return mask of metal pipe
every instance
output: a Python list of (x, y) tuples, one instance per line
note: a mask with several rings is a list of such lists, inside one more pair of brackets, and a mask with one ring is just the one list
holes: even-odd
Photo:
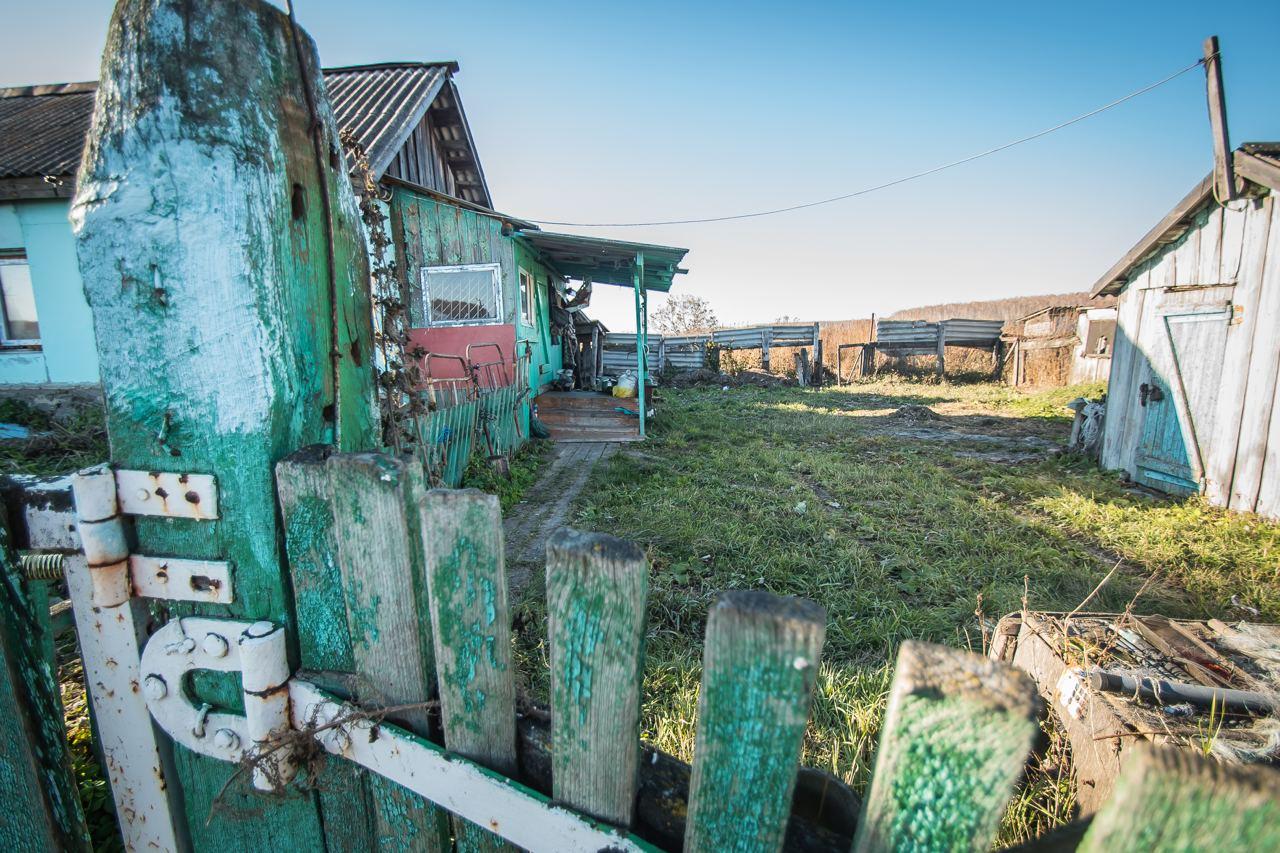
[(1165, 705), (1187, 702), (1201, 708), (1217, 708), (1227, 711), (1272, 714), (1280, 710), (1280, 700), (1276, 696), (1250, 691), (1209, 687), (1196, 684), (1173, 682), (1147, 677), (1136, 677), (1130, 674), (1091, 669), (1087, 674), (1088, 684), (1096, 691), (1136, 696)]

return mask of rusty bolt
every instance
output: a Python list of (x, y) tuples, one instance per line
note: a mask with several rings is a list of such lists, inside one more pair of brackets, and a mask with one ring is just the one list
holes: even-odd
[(211, 657), (216, 658), (222, 658), (228, 653), (229, 647), (227, 639), (217, 634), (212, 633), (208, 633), (204, 639), (202, 644), (202, 648), (205, 653)]
[(186, 501), (192, 504), (198, 504), (200, 501), (200, 496), (197, 491), (192, 490), (186, 492), (184, 496)]
[(230, 751), (238, 748), (240, 743), (240, 738), (234, 731), (224, 728), (220, 728), (214, 733), (213, 744), (217, 749)]
[(167, 685), (163, 678), (154, 674), (145, 677), (143, 684), (145, 695), (148, 700), (157, 701), (164, 699), (167, 694)]

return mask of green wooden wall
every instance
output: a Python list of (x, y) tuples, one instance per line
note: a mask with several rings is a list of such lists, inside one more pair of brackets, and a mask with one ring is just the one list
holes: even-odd
[[(499, 262), (502, 273), (503, 316), (506, 322), (515, 324), (517, 341), (529, 341), (532, 346), (528, 381), (534, 395), (553, 379), (562, 366), (561, 347), (552, 340), (549, 320), (550, 289), (560, 277), (530, 249), (520, 244), (515, 237), (502, 236), (500, 220), (416, 192), (407, 187), (392, 187), (391, 228), (396, 253), (402, 260), (399, 269), (410, 295), (409, 316), (414, 327), (426, 326), (421, 285), (423, 269), (432, 266)], [(521, 267), (533, 273), (538, 281), (538, 305), (534, 327), (524, 323), (520, 317), (518, 271)]]

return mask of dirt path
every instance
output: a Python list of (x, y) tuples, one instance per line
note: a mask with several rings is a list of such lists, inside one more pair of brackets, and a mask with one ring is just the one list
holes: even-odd
[(545, 544), (552, 533), (566, 524), (569, 510), (575, 498), (580, 494), (596, 464), (612, 456), (618, 448), (618, 443), (597, 442), (557, 443), (549, 464), (521, 502), (512, 508), (504, 522), (504, 531), (507, 573), (511, 590), (511, 600), (515, 601), (528, 583), (533, 569), (543, 564)]

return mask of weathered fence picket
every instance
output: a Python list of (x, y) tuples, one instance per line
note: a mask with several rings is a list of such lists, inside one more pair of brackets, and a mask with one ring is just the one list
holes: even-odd
[[(366, 707), (415, 706), (387, 714), (385, 719), (426, 738), (432, 734), (428, 704), (434, 697), (434, 655), (425, 621), (426, 591), (419, 525), (410, 523), (423, 490), (421, 466), (380, 454), (329, 454), (318, 448), (303, 451), (276, 466), (286, 526), (286, 541), (316, 534), (302, 529), (311, 523), (318, 532), (329, 531), (324, 544), (332, 564), (322, 585), (337, 593), (324, 603), (336, 608), (338, 616), (316, 614), (327, 620), (332, 643), (349, 643), (348, 664), (338, 671), (349, 673), (348, 694)], [(373, 821), (369, 830), (378, 844), (394, 844), (396, 839), (413, 837), (421, 849), (445, 849), (449, 843), (444, 813), (420, 797), (374, 774), (367, 779)], [(323, 494), (329, 519), (317, 519), (314, 504), (310, 504), (310, 517), (299, 520), (301, 489)], [(307, 570), (316, 560), (295, 544)], [(307, 595), (317, 587), (306, 585)]]
[(736, 591), (723, 594), (708, 615), (685, 845), (686, 851), (776, 851), (782, 848), (799, 763), (810, 698), (825, 635), (826, 611), (809, 600), (778, 597), (762, 591)]
[(855, 852), (901, 849), (988, 850), (995, 837), (1003, 811), (1023, 770), (1037, 727), (1038, 697), (1029, 676), (1008, 666), (962, 651), (908, 640), (901, 645), (874, 771), (854, 846)]
[[(515, 720), (515, 683), (511, 655), (511, 627), (500, 509), (496, 497), (476, 490), (436, 490), (429, 491), (421, 502), (421, 535), (426, 547), (426, 569), (445, 745), (451, 750), (505, 776), (515, 776), (517, 760)], [(495, 849), (491, 835), (465, 822), (454, 822), (459, 847), (465, 850)]]
[(1259, 765), (1227, 765), (1183, 750), (1140, 748), (1128, 759), (1117, 780), (1112, 799), (1095, 815), (1078, 850), (1082, 853), (1147, 853), (1151, 851), (1179, 851), (1214, 850), (1247, 851), (1280, 850), (1280, 796), (1275, 769)]
[(639, 546), (610, 536), (563, 529), (548, 542), (546, 566), (548, 638), (551, 649), (552, 743), (552, 777), (555, 798), (583, 812), (622, 827), (631, 825), (638, 781), (639, 723), (649, 566)]

